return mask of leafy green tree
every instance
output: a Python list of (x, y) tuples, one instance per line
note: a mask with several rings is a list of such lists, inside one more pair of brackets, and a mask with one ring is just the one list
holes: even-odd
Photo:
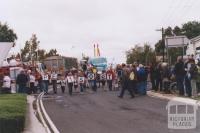
[(59, 56), (59, 54), (58, 54), (56, 49), (51, 49), (49, 50), (51, 51), (47, 52), (46, 57), (55, 56)]
[(185, 35), (190, 39), (200, 35), (200, 23), (196, 21), (192, 21), (188, 22), (182, 25), (182, 31), (184, 35)]
[(46, 57), (46, 51), (43, 49), (38, 49), (38, 51), (37, 52), (39, 61), (41, 61), (45, 59)]
[(180, 27), (176, 26), (175, 26), (173, 30), (173, 33), (177, 36), (182, 35), (182, 29)]
[(38, 48), (39, 42), (35, 34), (33, 34), (29, 41), (26, 41), (25, 46), (23, 49), (21, 49), (22, 60), (24, 61), (28, 61), (32, 60), (36, 61), (38, 58)]
[(127, 62), (126, 60), (127, 64), (133, 64), (131, 63), (137, 62), (148, 65), (149, 63), (154, 62), (155, 62), (155, 52), (151, 47), (149, 44), (144, 44), (144, 46), (141, 46), (135, 45), (135, 47), (131, 49), (126, 52)]
[(15, 42), (16, 39), (17, 41), (17, 36), (15, 32), (14, 33), (13, 29), (10, 29), (8, 25), (5, 23), (6, 24), (2, 24), (0, 21), (0, 42)]

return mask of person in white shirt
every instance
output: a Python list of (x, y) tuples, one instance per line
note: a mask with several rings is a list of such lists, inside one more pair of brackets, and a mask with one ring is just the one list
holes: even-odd
[(32, 72), (29, 76), (30, 82), (30, 94), (35, 93), (36, 93), (36, 90), (35, 87), (36, 89), (35, 84), (35, 76)]
[(57, 92), (57, 80), (58, 76), (56, 71), (52, 71), (51, 75), (51, 79), (53, 87), (53, 90), (56, 95)]
[(49, 75), (47, 71), (45, 71), (42, 75), (43, 86), (43, 90), (47, 95), (48, 93), (49, 79)]
[(72, 95), (73, 84), (74, 82), (74, 78), (71, 72), (70, 71), (66, 78), (66, 80), (68, 84), (69, 91), (69, 95)]
[(9, 74), (5, 74), (4, 78), (3, 79), (2, 93), (11, 93), (11, 77), (10, 79)]

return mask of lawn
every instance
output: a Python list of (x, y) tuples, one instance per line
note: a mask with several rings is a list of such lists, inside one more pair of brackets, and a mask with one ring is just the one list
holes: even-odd
[(22, 130), (23, 132), (25, 122), (26, 106), (26, 95), (20, 94), (0, 94), (0, 133), (20, 133)]

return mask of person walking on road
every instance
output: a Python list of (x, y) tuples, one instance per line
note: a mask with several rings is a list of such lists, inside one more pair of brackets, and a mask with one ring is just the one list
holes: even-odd
[(147, 85), (146, 81), (147, 83), (147, 78), (148, 74), (143, 65), (141, 64), (140, 63), (139, 68), (137, 72), (138, 84), (137, 86), (138, 92), (140, 95), (146, 95), (146, 90), (147, 92), (146, 87), (147, 89)]
[(65, 80), (64, 76), (62, 76), (60, 81), (61, 89), (62, 93), (65, 93), (66, 84), (66, 80)]
[(43, 86), (43, 91), (46, 93), (44, 94), (48, 94), (49, 80), (49, 75), (47, 71), (45, 71), (42, 76)]
[(85, 82), (85, 78), (83, 72), (79, 72), (78, 78), (78, 82), (80, 87), (80, 91), (81, 93), (85, 90), (84, 89), (85, 84), (84, 86)]
[(73, 90), (73, 88), (74, 78), (71, 72), (69, 72), (66, 78), (67, 83), (68, 83), (69, 94), (71, 97)]
[(51, 79), (53, 87), (54, 94), (58, 93), (57, 92), (57, 82), (58, 76), (56, 71), (52, 71), (51, 75)]
[(129, 86), (131, 90), (132, 88), (133, 92), (135, 92), (136, 94), (137, 90), (136, 92), (137, 86), (137, 77), (136, 66), (134, 65), (133, 64), (130, 70), (129, 81)]
[(112, 92), (112, 86), (114, 78), (114, 73), (112, 69), (112, 68), (111, 66), (109, 70), (108, 70), (106, 74), (108, 87), (110, 92), (111, 90)]
[(117, 97), (122, 98), (123, 98), (125, 90), (128, 90), (131, 96), (131, 98), (134, 98), (133, 90), (131, 88), (130, 90), (129, 83), (129, 78), (130, 74), (128, 69), (126, 68), (124, 68), (122, 74), (122, 83), (121, 83), (122, 85), (122, 89), (119, 96)]

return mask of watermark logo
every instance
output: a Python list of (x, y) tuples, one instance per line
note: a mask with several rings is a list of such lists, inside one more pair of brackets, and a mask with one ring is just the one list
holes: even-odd
[(196, 127), (197, 120), (197, 116), (196, 116), (198, 107), (197, 103), (194, 100), (181, 98), (176, 98), (169, 101), (167, 107), (166, 107), (168, 111), (168, 128), (171, 129), (195, 129)]

